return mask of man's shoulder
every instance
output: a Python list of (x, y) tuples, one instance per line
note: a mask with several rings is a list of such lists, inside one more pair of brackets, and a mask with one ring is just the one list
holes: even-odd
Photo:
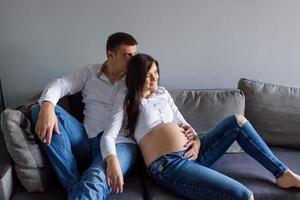
[(82, 67), (83, 68), (87, 69), (92, 72), (97, 73), (99, 71), (100, 71), (102, 64), (98, 63), (94, 64), (87, 64)]

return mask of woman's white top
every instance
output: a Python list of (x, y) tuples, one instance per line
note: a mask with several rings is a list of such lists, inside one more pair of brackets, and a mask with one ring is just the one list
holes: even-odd
[[(163, 87), (159, 87), (148, 99), (142, 97), (140, 107), (140, 114), (138, 118), (136, 127), (134, 135), (135, 140), (139, 143), (143, 137), (153, 129), (153, 128), (162, 123), (169, 123), (171, 122), (179, 124), (185, 124), (190, 126), (186, 121), (178, 109), (168, 91)], [(126, 113), (124, 110), (124, 100), (127, 92), (121, 92), (117, 97), (111, 113), (111, 117), (110, 124), (105, 131), (101, 139), (101, 151), (103, 159), (112, 154), (116, 156), (115, 140), (120, 130), (123, 129), (125, 125), (124, 120)]]

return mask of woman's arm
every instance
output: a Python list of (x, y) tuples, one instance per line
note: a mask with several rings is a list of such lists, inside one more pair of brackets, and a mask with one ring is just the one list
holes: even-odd
[(195, 135), (197, 135), (195, 131), (191, 126), (184, 118), (182, 114), (180, 112), (178, 108), (175, 104), (173, 99), (169, 93), (166, 89), (164, 89), (166, 94), (166, 96), (168, 103), (169, 104), (171, 108), (173, 113), (174, 119), (173, 121), (180, 125), (186, 130), (187, 130), (189, 126), (192, 129), (188, 129), (193, 131), (191, 132)]
[(123, 191), (123, 186), (124, 182), (122, 173), (118, 158), (117, 157), (116, 150), (115, 141), (121, 129), (124, 118), (124, 104), (125, 94), (121, 93), (116, 96), (116, 100), (112, 109), (111, 114), (110, 123), (107, 128), (104, 132), (101, 138), (100, 145), (102, 157), (106, 164), (106, 170), (107, 182), (114, 192), (118, 193)]
[(172, 110), (174, 117), (174, 121), (179, 124), (179, 126), (183, 128), (185, 131), (185, 135), (188, 139), (188, 141), (185, 145), (189, 150), (185, 153), (185, 157), (193, 160), (197, 159), (201, 144), (200, 140), (197, 134), (194, 129), (190, 126), (190, 124), (186, 122), (186, 121), (180, 112), (178, 108), (175, 104), (173, 99), (167, 90), (165, 90), (167, 97), (168, 102)]

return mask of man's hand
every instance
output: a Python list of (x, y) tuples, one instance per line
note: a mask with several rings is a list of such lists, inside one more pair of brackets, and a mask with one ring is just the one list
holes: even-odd
[(41, 104), (41, 108), (38, 117), (35, 129), (36, 134), (41, 141), (47, 144), (51, 144), (52, 132), (60, 133), (59, 132), (57, 118), (55, 114), (54, 107), (54, 106), (51, 102), (45, 101)]
[(120, 193), (120, 192), (122, 193), (123, 192), (123, 188), (124, 182), (122, 173), (121, 169), (117, 156), (113, 155), (109, 155), (105, 160), (107, 165), (106, 170), (107, 181), (108, 185), (112, 188), (113, 192)]
[(188, 140), (184, 147), (187, 147), (188, 151), (185, 153), (185, 157), (192, 160), (196, 160), (198, 156), (201, 144), (201, 142), (197, 134), (194, 133), (194, 131), (191, 126), (190, 126), (183, 124), (179, 124), (179, 126), (183, 128), (185, 132), (184, 133), (186, 137)]

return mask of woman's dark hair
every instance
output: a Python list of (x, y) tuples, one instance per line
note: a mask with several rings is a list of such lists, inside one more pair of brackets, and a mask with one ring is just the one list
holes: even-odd
[(133, 136), (140, 111), (140, 102), (145, 82), (146, 76), (152, 65), (154, 63), (156, 64), (158, 73), (159, 75), (159, 65), (157, 61), (149, 55), (143, 54), (137, 54), (132, 57), (128, 64), (126, 76), (126, 84), (128, 92), (125, 98), (124, 105), (125, 111), (127, 115), (126, 119), (127, 121), (126, 128), (129, 132), (128, 136)]
[(109, 36), (107, 40), (106, 47), (106, 51), (113, 51), (117, 49), (117, 47), (118, 47), (123, 44), (133, 46), (133, 45), (137, 45), (137, 42), (134, 37), (127, 33), (122, 32), (118, 32)]

